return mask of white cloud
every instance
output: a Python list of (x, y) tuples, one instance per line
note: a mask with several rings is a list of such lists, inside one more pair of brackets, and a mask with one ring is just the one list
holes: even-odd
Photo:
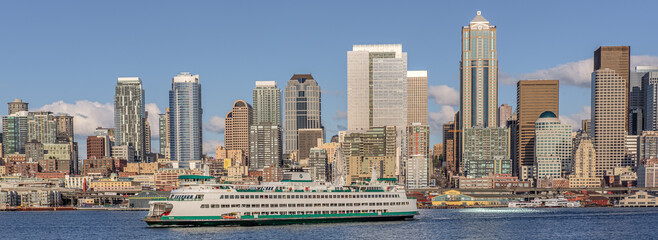
[(215, 154), (216, 147), (224, 144), (224, 142), (222, 141), (211, 139), (209, 140), (204, 140), (203, 145), (203, 153), (208, 155), (209, 156), (214, 156)]
[(74, 130), (75, 134), (86, 139), (86, 136), (92, 135), (97, 127), (114, 127), (114, 108), (112, 103), (105, 103), (93, 102), (86, 100), (80, 100), (73, 103), (67, 103), (63, 101), (59, 101), (49, 104), (43, 106), (38, 109), (40, 111), (50, 111), (56, 113), (66, 113), (74, 117), (73, 119), (74, 125)]
[[(503, 72), (499, 73), (499, 78), (502, 83), (507, 84), (515, 84), (519, 79), (524, 80), (528, 79), (549, 80), (559, 80), (561, 85), (568, 85), (585, 88), (591, 87), (591, 75), (593, 71), (593, 58), (561, 64), (551, 68), (540, 70), (534, 72), (515, 75), (511, 75)], [(631, 56), (631, 67), (640, 66), (658, 66), (658, 57), (646, 55), (639, 56)]]
[(205, 123), (204, 126), (205, 130), (216, 133), (221, 134), (225, 133), (225, 118), (217, 116), (214, 116), (210, 118), (209, 122)]
[(568, 115), (560, 115), (559, 118), (562, 124), (571, 124), (573, 130), (576, 131), (580, 129), (581, 127), (582, 120), (587, 119), (591, 119), (591, 106), (583, 106), (581, 110), (579, 112), (566, 116)]
[(159, 139), (159, 116), (162, 112), (157, 105), (158, 104), (152, 103), (150, 103), (145, 105), (145, 109), (148, 113), (148, 120), (150, 127), (152, 140), (155, 139)]
[(333, 119), (337, 121), (343, 120), (347, 119), (347, 112), (345, 111), (337, 110), (335, 115)]
[(443, 128), (443, 124), (454, 120), (454, 116), (456, 112), (454, 108), (450, 106), (444, 105), (439, 112), (430, 112), (429, 114), (430, 132), (434, 134), (435, 135), (442, 135)]
[(429, 98), (434, 100), (436, 104), (441, 105), (459, 106), (459, 100), (460, 98), (459, 91), (453, 88), (446, 85), (442, 85), (438, 86), (429, 86), (428, 90), (428, 94)]

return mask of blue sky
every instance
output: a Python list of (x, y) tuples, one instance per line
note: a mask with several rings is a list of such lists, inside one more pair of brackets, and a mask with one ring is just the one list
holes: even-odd
[[(428, 70), (431, 97), (429, 103), (431, 122), (436, 129), (456, 110), (460, 53), (460, 28), (471, 20), (478, 10), (497, 28), (500, 74), (499, 103), (516, 104), (516, 79), (536, 79), (557, 78), (561, 79), (560, 114), (564, 121), (576, 122), (587, 116), (590, 103), (589, 76), (593, 51), (601, 45), (630, 45), (635, 64), (658, 65), (657, 31), (650, 28), (657, 2), (553, 1), (508, 1), (504, 2), (482, 1), (457, 2), (429, 1), (108, 1), (2, 1), (0, 5), (0, 26), (2, 33), (0, 40), (0, 102), (21, 98), (30, 103), (30, 108), (69, 112), (76, 116), (77, 139), (84, 145), (83, 138), (97, 125), (112, 126), (111, 107), (117, 77), (137, 76), (142, 78), (150, 112), (162, 111), (168, 104), (168, 94), (173, 76), (182, 71), (199, 74), (203, 90), (204, 126), (204, 139), (209, 150), (223, 141), (221, 121), (235, 100), (244, 99), (250, 102), (254, 81), (277, 81), (281, 89), (293, 73), (312, 73), (323, 90), (323, 120), (329, 136), (347, 125), (343, 113), (346, 109), (346, 53), (355, 44), (401, 43), (408, 54), (408, 70)], [(440, 142), (440, 131), (433, 131), (432, 143)], [(0, 116), (7, 113), (6, 107), (1, 107)], [(157, 150), (157, 138), (152, 147)]]

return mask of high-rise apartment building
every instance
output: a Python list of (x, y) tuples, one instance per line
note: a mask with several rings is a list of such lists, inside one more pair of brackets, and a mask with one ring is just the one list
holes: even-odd
[(25, 144), (28, 140), (28, 111), (20, 111), (14, 113), (7, 116), (2, 116), (3, 134), (3, 145), (2, 143), (3, 151), (3, 155), (5, 156), (16, 153), (23, 154), (25, 153)]
[(165, 158), (170, 159), (170, 135), (169, 114), (169, 109), (167, 106), (165, 109), (165, 113), (159, 115), (159, 134), (160, 138), (159, 143), (159, 153), (165, 156)]
[(116, 138), (115, 141), (117, 146), (124, 145), (132, 146), (135, 153), (135, 161), (140, 162), (145, 155), (145, 132), (144, 128), (145, 110), (145, 98), (143, 89), (141, 79), (137, 77), (119, 77), (115, 88), (114, 107), (114, 118)]
[(285, 91), (285, 153), (289, 154), (299, 149), (298, 136), (299, 129), (312, 128), (323, 128), (321, 117), (321, 89), (311, 74), (294, 74), (288, 82)]
[(620, 167), (626, 157), (625, 146), (625, 138), (628, 125), (628, 95), (630, 56), (630, 47), (626, 46), (620, 47), (602, 47), (596, 50), (594, 54), (594, 71), (592, 74), (591, 95), (592, 117), (592, 135), (596, 152), (596, 177), (602, 177), (609, 170), (614, 170), (615, 167)]
[(148, 120), (148, 112), (145, 112), (144, 127), (145, 134), (144, 135), (144, 140), (145, 146), (144, 150), (145, 154), (143, 160), (146, 160), (147, 156), (151, 153), (151, 128), (150, 124)]
[(428, 92), (427, 94), (428, 86), (428, 77), (426, 69), (421, 71), (407, 71), (407, 123), (420, 123), (423, 125), (428, 125)]
[(183, 72), (172, 78), (172, 88), (169, 93), (169, 104), (170, 114), (169, 118), (170, 124), (170, 137), (169, 135), (171, 161), (178, 162), (178, 168), (189, 168), (189, 161), (197, 160), (201, 160), (203, 139), (202, 136), (202, 116), (201, 85), (199, 82), (199, 75), (192, 75), (188, 72)]
[(535, 124), (535, 160), (534, 164), (535, 174), (535, 179), (550, 178), (558, 178), (565, 177), (571, 172), (572, 166), (572, 161), (571, 157), (572, 151), (572, 139), (571, 135), (572, 129), (571, 125), (567, 124), (562, 124), (556, 115), (553, 112), (547, 111), (540, 115)]
[(232, 110), (228, 112), (225, 118), (225, 145), (227, 150), (242, 150), (249, 157), (249, 133), (253, 115), (253, 110), (250, 104), (243, 100), (238, 100), (233, 103)]
[(520, 178), (524, 180), (531, 178), (533, 173), (532, 168), (534, 164), (535, 156), (535, 122), (543, 112), (548, 111), (552, 112), (556, 115), (559, 115), (559, 80), (522, 80), (517, 83), (517, 123), (516, 160), (517, 172)]
[(654, 158), (658, 159), (658, 131), (643, 131), (642, 134), (638, 137), (637, 144), (637, 161), (638, 161), (637, 165), (639, 166), (641, 162)]
[(250, 148), (249, 149), (249, 170), (263, 170), (264, 167), (273, 165), (280, 166), (282, 157), (282, 147), (280, 139), (281, 139), (282, 130), (279, 125), (268, 123), (262, 123), (250, 126), (249, 139)]
[(244, 152), (244, 151), (236, 149), (234, 150), (229, 150), (221, 146), (217, 146), (216, 148), (215, 157), (216, 159), (220, 159), (226, 161), (227, 159), (231, 161), (231, 166), (246, 166), (246, 156)]
[(28, 116), (27, 120), (28, 126), (28, 141), (35, 141), (39, 142), (43, 144), (50, 144), (56, 142), (57, 132), (57, 122), (52, 112), (42, 111), (37, 112), (28, 112)]
[(313, 180), (319, 182), (326, 182), (328, 178), (329, 168), (327, 152), (323, 148), (314, 148), (309, 149), (309, 167), (311, 171), (311, 175)]
[(428, 125), (423, 125), (420, 123), (411, 123), (406, 130), (407, 136), (406, 138), (407, 142), (405, 151), (407, 151), (406, 155), (405, 166), (404, 164), (406, 170), (404, 175), (406, 180), (405, 185), (409, 188), (418, 188), (427, 187), (429, 183), (428, 181), (429, 177), (428, 177), (430, 166), (430, 152), (429, 148), (430, 140), (430, 130)]
[(14, 99), (14, 101), (8, 103), (8, 115), (11, 115), (18, 112), (24, 111), (28, 111), (28, 103), (24, 102), (20, 99)]
[(485, 127), (497, 127), (498, 89), (498, 79), (497, 40), (497, 28), (489, 23), (478, 11), (475, 17), (468, 26), (464, 26), (461, 31), (462, 57), (460, 63), (460, 85), (461, 99), (460, 103), (461, 121), (461, 129), (471, 128), (476, 126)]
[(463, 176), (478, 177), (484, 177), (490, 174), (511, 174), (511, 162), (509, 149), (510, 149), (509, 129), (505, 128), (498, 128), (492, 127), (484, 128), (477, 127), (473, 128), (467, 128), (463, 130), (463, 162), (461, 167)]
[(281, 126), (281, 90), (277, 86), (276, 81), (257, 81), (253, 90), (253, 124), (268, 123)]
[[(624, 81), (624, 85), (623, 89), (625, 92), (624, 108), (626, 112), (624, 118), (624, 130), (628, 131), (628, 119), (631, 107), (629, 99), (630, 79), (630, 46), (602, 46), (594, 52), (594, 71), (605, 69), (609, 69), (620, 77)], [(601, 157), (601, 153), (597, 151), (598, 156)], [(596, 139), (594, 143), (596, 145)]]
[(348, 104), (348, 131), (366, 131), (372, 127), (389, 126), (395, 126), (401, 130), (407, 126), (407, 93), (408, 84), (407, 79), (407, 53), (402, 51), (402, 44), (389, 44), (387, 45), (354, 45), (352, 51), (347, 52)]
[(450, 121), (449, 123), (443, 124), (443, 153), (444, 159), (446, 163), (446, 171), (452, 174), (458, 174), (458, 164), (456, 159), (455, 150), (455, 121)]
[(109, 140), (109, 136), (88, 136), (87, 141), (87, 157), (84, 159), (100, 159), (104, 158), (111, 157), (111, 144)]
[(513, 113), (513, 111), (512, 106), (510, 106), (506, 104), (502, 104), (498, 109), (498, 117), (499, 127), (506, 127), (507, 125), (507, 119), (508, 121), (511, 117)]

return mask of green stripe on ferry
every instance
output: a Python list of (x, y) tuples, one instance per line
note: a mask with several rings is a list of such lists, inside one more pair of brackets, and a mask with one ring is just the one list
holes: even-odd
[[(347, 213), (345, 214), (309, 214), (287, 215), (258, 215), (258, 219), (275, 219), (298, 218), (303, 218), (338, 217), (348, 217), (371, 216), (379, 216), (379, 213)], [(222, 216), (163, 216), (160, 220), (222, 220)], [(419, 214), (418, 211), (413, 211), (409, 212), (390, 212), (386, 213), (382, 212), (381, 216), (411, 215)], [(242, 216), (241, 219), (257, 219), (252, 215), (247, 216)], [(235, 220), (234, 218), (229, 220)]]

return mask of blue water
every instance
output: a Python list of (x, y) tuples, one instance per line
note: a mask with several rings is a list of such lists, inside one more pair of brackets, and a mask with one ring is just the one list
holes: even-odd
[(140, 221), (147, 212), (93, 211), (25, 212), (0, 212), (0, 239), (185, 239), (350, 239), (533, 239), (658, 239), (658, 208), (590, 208), (568, 209), (500, 209), (456, 209), (420, 210), (421, 214), (412, 221), (299, 225), (253, 227), (155, 228), (147, 228), (145, 223)]

